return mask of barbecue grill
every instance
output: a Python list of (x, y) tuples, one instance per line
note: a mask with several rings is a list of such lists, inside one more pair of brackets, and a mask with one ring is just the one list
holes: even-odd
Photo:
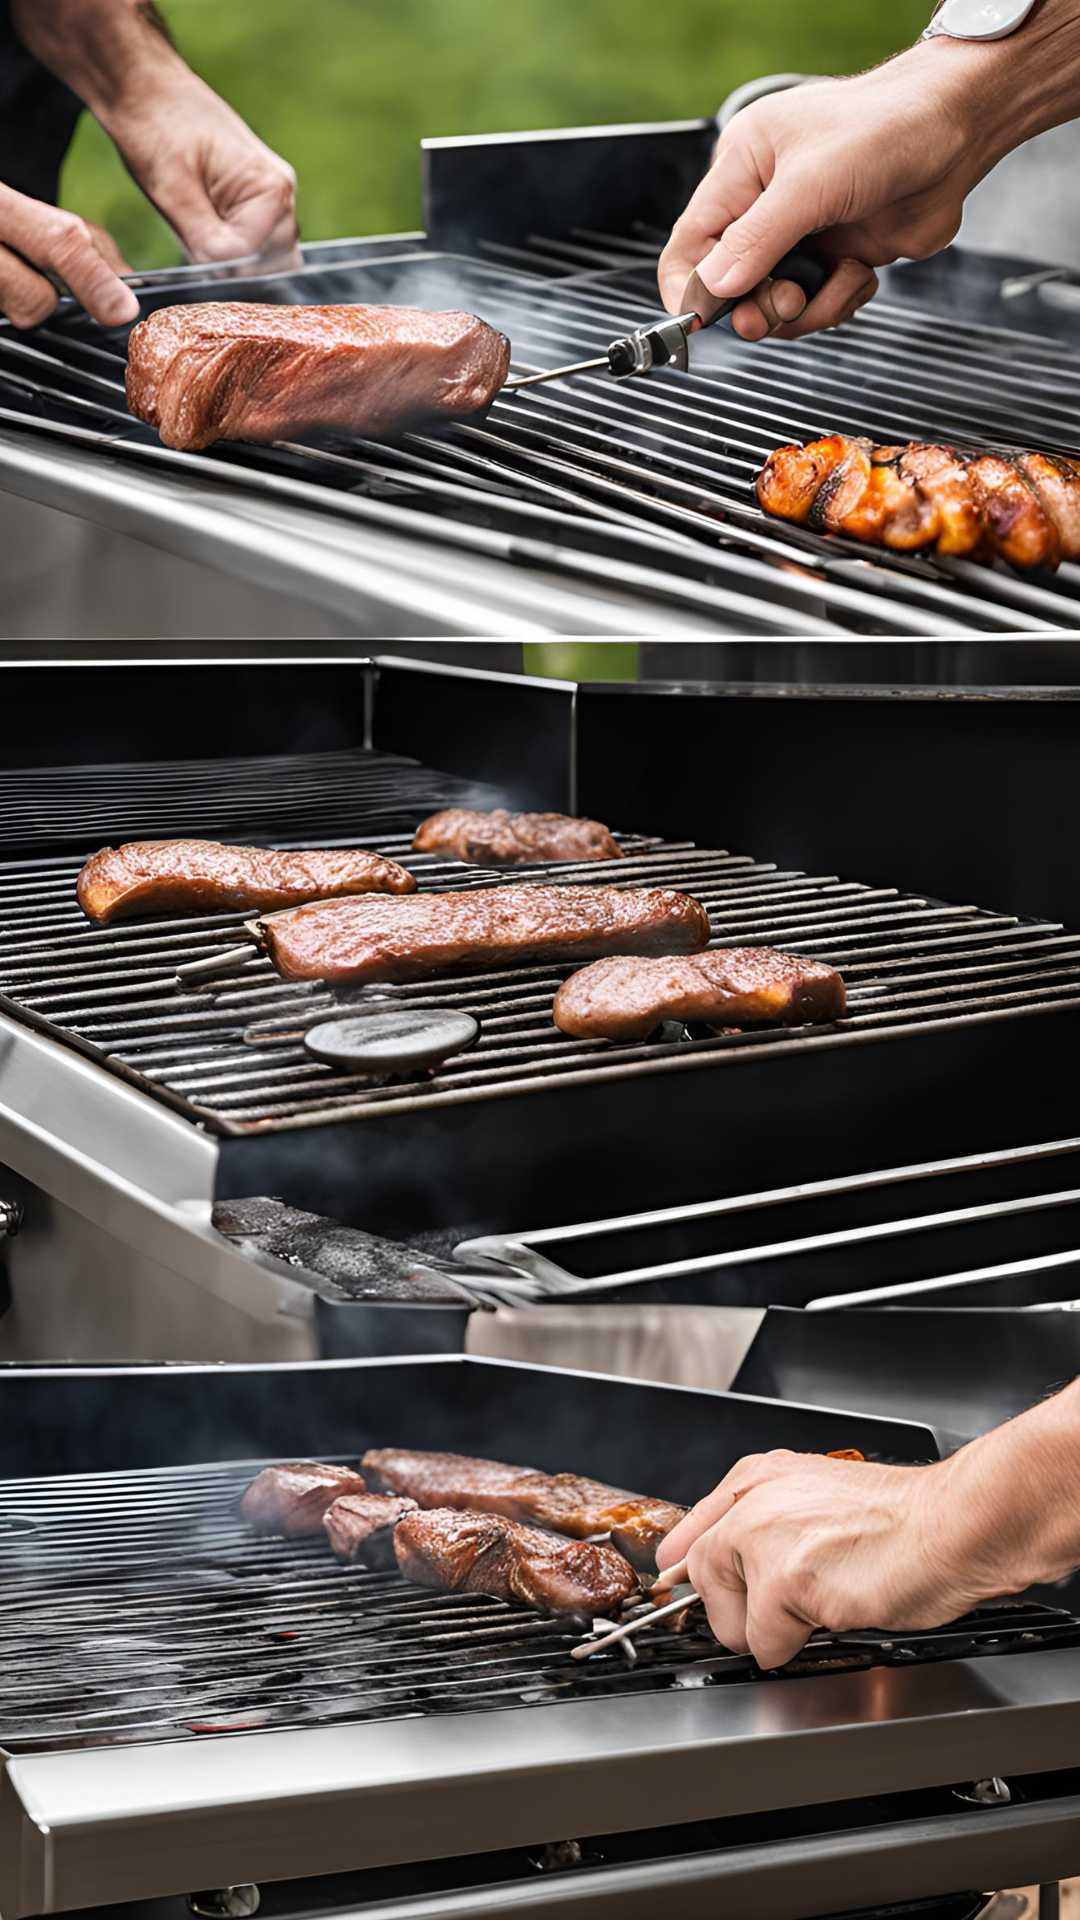
[(17, 1917), (192, 1894), (197, 1912), (252, 1912), (258, 1897), (282, 1913), (343, 1907), (410, 1920), (462, 1914), (645, 1914), (664, 1890), (696, 1917), (716, 1908), (799, 1917), (939, 1895), (928, 1913), (974, 1915), (981, 1902), (950, 1889), (1048, 1879), (1077, 1865), (1075, 1744), (1080, 1622), (1066, 1607), (1021, 1603), (939, 1634), (820, 1636), (788, 1675), (763, 1675), (698, 1634), (655, 1631), (631, 1666), (618, 1651), (575, 1665), (572, 1629), (484, 1599), (440, 1596), (338, 1565), (312, 1543), (256, 1542), (238, 1526), (235, 1497), (264, 1459), (305, 1452), (339, 1457), (391, 1436), (411, 1444), (473, 1446), (664, 1486), (689, 1500), (745, 1448), (782, 1440), (816, 1449), (857, 1443), (878, 1457), (933, 1459), (935, 1434), (905, 1422), (470, 1361), (400, 1361), (288, 1368), (8, 1371), (0, 1389), (0, 1556), (4, 1577), (0, 1910)]
[[(773, 446), (837, 429), (889, 442), (916, 438), (1068, 450), (1080, 447), (1080, 364), (1068, 287), (1021, 262), (954, 249), (937, 262), (890, 271), (881, 299), (841, 332), (793, 345), (748, 346), (717, 329), (695, 341), (691, 369), (621, 384), (597, 374), (499, 399), (486, 419), (385, 444), (340, 437), (193, 455), (171, 452), (127, 412), (123, 390), (125, 335), (103, 333), (72, 309), (25, 337), (0, 325), (0, 484), (26, 501), (18, 580), (32, 567), (41, 611), (21, 607), (19, 632), (127, 633), (145, 628), (145, 546), (168, 551), (188, 631), (319, 632), (522, 636), (561, 633), (777, 636), (1051, 634), (1075, 628), (1080, 570), (1026, 580), (959, 561), (889, 555), (765, 519), (751, 483)], [(144, 288), (142, 308), (209, 298), (295, 302), (369, 301), (472, 308), (511, 335), (519, 374), (582, 360), (657, 316), (656, 261), (667, 230), (707, 163), (715, 126), (701, 123), (425, 143), (425, 232), (309, 246), (296, 273), (238, 279), (228, 269)], [(81, 542), (83, 612), (51, 602), (47, 567), (30, 561), (35, 542), (66, 537), (55, 510), (92, 522), (95, 552)], [(200, 566), (251, 583), (251, 601), (228, 588), (218, 613)], [(172, 633), (177, 615), (163, 604), (154, 630)], [(107, 576), (111, 569), (125, 585), (137, 626)]]

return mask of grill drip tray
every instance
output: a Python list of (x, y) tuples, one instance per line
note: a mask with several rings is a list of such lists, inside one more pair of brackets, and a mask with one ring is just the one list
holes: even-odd
[[(18, 1753), (489, 1710), (741, 1683), (773, 1684), (748, 1658), (728, 1654), (704, 1631), (656, 1631), (632, 1664), (617, 1650), (581, 1665), (569, 1659), (581, 1629), (482, 1597), (430, 1593), (394, 1575), (339, 1566), (321, 1541), (274, 1541), (253, 1536), (236, 1512), (238, 1497), (263, 1462), (0, 1482), (0, 1747)], [(1080, 1645), (1080, 1619), (1063, 1610), (1021, 1604), (981, 1613), (941, 1631), (894, 1636), (878, 1634), (819, 1635), (783, 1679)]]

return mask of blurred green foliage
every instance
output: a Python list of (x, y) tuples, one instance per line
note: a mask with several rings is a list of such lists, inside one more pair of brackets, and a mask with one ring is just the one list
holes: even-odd
[[(161, 0), (177, 41), (190, 62), (298, 170), (303, 235), (314, 238), (413, 228), (420, 219), (418, 140), (429, 135), (688, 117), (713, 111), (731, 88), (750, 77), (776, 71), (845, 72), (873, 63), (912, 39), (930, 14), (930, 0), (681, 0), (665, 9), (648, 0), (326, 0)], [(65, 173), (64, 202), (110, 227), (134, 266), (175, 259), (175, 245), (163, 224), (142, 199), (101, 131), (84, 115)]]

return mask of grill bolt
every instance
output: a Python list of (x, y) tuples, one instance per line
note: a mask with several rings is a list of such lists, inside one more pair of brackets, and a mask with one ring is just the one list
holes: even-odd
[(188, 1895), (189, 1910), (203, 1920), (250, 1920), (258, 1911), (261, 1904), (261, 1890), (256, 1884), (242, 1883), (221, 1889), (205, 1891)]

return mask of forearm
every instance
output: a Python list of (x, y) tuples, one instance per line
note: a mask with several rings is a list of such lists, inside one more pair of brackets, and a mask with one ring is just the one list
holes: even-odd
[(930, 1562), (967, 1563), (984, 1599), (1064, 1578), (1080, 1564), (1080, 1381), (1075, 1381), (1058, 1395), (970, 1444), (932, 1475), (939, 1476), (932, 1505), (924, 1518)]
[(975, 180), (983, 177), (1005, 155), (1034, 136), (1080, 115), (1080, 0), (1039, 0), (1039, 5), (1017, 33), (998, 41), (975, 43), (938, 36), (898, 57), (915, 72), (920, 69), (942, 89), (966, 129), (969, 163)]
[(173, 48), (164, 22), (152, 0), (11, 0), (14, 23), (22, 41), (39, 60), (72, 88), (103, 124), (151, 92), (159, 95), (163, 85), (189, 72)]

